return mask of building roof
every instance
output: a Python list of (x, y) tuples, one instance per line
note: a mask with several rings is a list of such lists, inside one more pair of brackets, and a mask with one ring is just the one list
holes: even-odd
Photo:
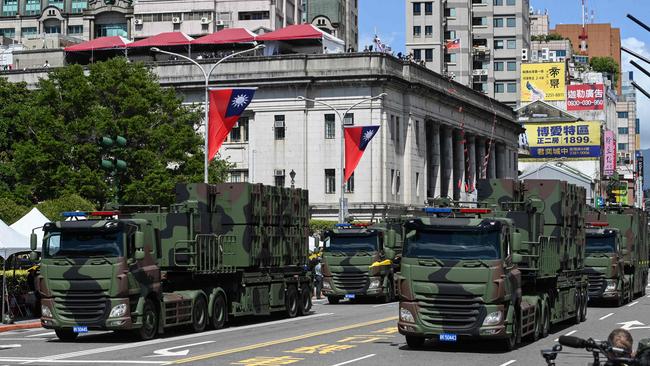
[(297, 25), (291, 25), (275, 31), (261, 35), (257, 37), (257, 41), (282, 41), (306, 39), (321, 39), (325, 37), (325, 33), (311, 24), (301, 24)]
[(184, 33), (180, 32), (164, 32), (151, 37), (147, 38), (128, 44), (126, 48), (147, 47), (156, 47), (175, 46), (179, 46), (188, 45), (194, 40)]
[(111, 36), (107, 37), (102, 37), (64, 48), (65, 52), (80, 52), (97, 50), (118, 49), (122, 49), (126, 48), (130, 41), (120, 36)]
[(519, 122), (529, 123), (534, 122), (542, 123), (547, 122), (573, 122), (582, 120), (578, 117), (544, 101), (539, 100), (522, 106), (515, 110), (517, 113)]
[(227, 28), (209, 35), (204, 36), (196, 39), (191, 42), (191, 44), (222, 44), (245, 43), (251, 43), (255, 41), (256, 35), (248, 30), (243, 28)]

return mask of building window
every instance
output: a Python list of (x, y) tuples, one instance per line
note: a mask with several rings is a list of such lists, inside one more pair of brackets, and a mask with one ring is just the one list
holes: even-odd
[(507, 18), (507, 22), (506, 23), (507, 27), (512, 28), (516, 27), (516, 18)]
[(285, 137), (285, 116), (283, 115), (275, 115), (274, 118), (274, 130), (275, 140), (283, 140)]
[(618, 134), (625, 134), (625, 135), (629, 134), (629, 128), (627, 127), (618, 127)]
[(239, 119), (233, 127), (230, 133), (228, 142), (244, 142), (248, 141), (248, 131), (249, 121), (248, 117), (240, 117)]
[(433, 49), (425, 49), (425, 61), (428, 62), (432, 62), (433, 60)]
[(248, 171), (244, 170), (234, 170), (229, 173), (229, 177), (228, 181), (232, 183), (247, 182), (248, 180)]
[(421, 3), (419, 2), (414, 2), (413, 5), (413, 15), (421, 15)]
[(39, 0), (27, 0), (25, 7), (25, 15), (39, 15), (41, 11), (41, 1)]
[[(17, 15), (18, 9), (18, 0), (4, 0), (4, 3), (2, 9), (2, 16), (13, 16)], [(15, 32), (14, 30), (14, 34), (15, 36)]]
[(494, 6), (502, 6), (503, 4), (503, 0), (494, 0)]
[(15, 36), (15, 28), (0, 28), (0, 36), (3, 36), (7, 38), (14, 38)]
[(636, 134), (640, 134), (640, 119), (638, 118), (636, 119), (635, 120), (635, 130)]
[(325, 114), (324, 117), (324, 127), (325, 139), (335, 139), (336, 130), (335, 121), (335, 114)]
[(516, 4), (516, 0), (506, 0), (506, 5), (511, 6), (517, 5)]
[(495, 83), (494, 86), (494, 92), (497, 93), (504, 93), (504, 83)]
[(445, 8), (445, 17), (456, 17), (456, 8)]
[(457, 61), (457, 53), (446, 53), (445, 56), (445, 62), (448, 63), (455, 64)]
[(77, 14), (79, 14), (83, 12), (87, 7), (87, 1), (85, 0), (73, 0), (71, 6), (72, 4), (71, 9), (72, 13)]
[(504, 19), (502, 18), (494, 18), (494, 27), (497, 28), (502, 28), (504, 25)]
[(354, 193), (354, 171), (346, 183), (346, 188), (345, 192), (348, 193)]
[(456, 31), (452, 30), (450, 31), (446, 31), (445, 34), (445, 39), (447, 40), (451, 40), (456, 39)]
[(345, 126), (353, 126), (354, 124), (354, 113), (347, 113), (344, 118), (344, 122), (343, 122)]
[(415, 120), (415, 139), (416, 145), (419, 145), (420, 126), (420, 121)]
[(274, 183), (276, 187), (285, 187), (285, 176), (283, 175), (275, 175), (274, 178)]
[(395, 136), (394, 134), (395, 144), (396, 146), (400, 146), (400, 119), (399, 117), (395, 117), (395, 125), (394, 123), (395, 130), (394, 128)]
[(38, 32), (37, 27), (25, 27), (21, 29), (21, 36), (24, 37), (36, 35)]
[(508, 61), (507, 64), (507, 70), (510, 71), (515, 71), (517, 70), (517, 66), (516, 61)]
[(417, 38), (419, 38), (421, 35), (421, 26), (413, 26), (413, 36)]
[(44, 27), (45, 33), (50, 34), (57, 34), (61, 33), (61, 29), (60, 25), (55, 25), (57, 26), (46, 26)]
[(415, 185), (416, 197), (419, 197), (420, 195), (420, 176), (419, 172), (416, 172), (415, 179)]
[(504, 62), (494, 62), (494, 71), (504, 71)]
[(507, 92), (510, 93), (515, 93), (517, 92), (517, 88), (516, 83), (510, 82), (508, 83), (507, 84)]
[(70, 34), (83, 34), (83, 25), (72, 25), (67, 27), (69, 28), (67, 30), (69, 35)]
[(512, 39), (508, 39), (506, 42), (507, 49), (516, 49), (516, 40)]
[(238, 14), (238, 18), (240, 21), (245, 20), (260, 20), (269, 19), (269, 11), (248, 11), (246, 12), (239, 12)]
[(433, 11), (433, 2), (425, 2), (425, 15), (432, 15)]
[(393, 169), (391, 169), (391, 174), (390, 178), (391, 186), (391, 193), (394, 195), (396, 193), (395, 186), (395, 170)]
[(618, 143), (618, 151), (627, 151), (628, 149), (628, 144), (626, 143)]
[(336, 186), (335, 169), (326, 169), (324, 170), (325, 176), (325, 193), (328, 194), (334, 194), (336, 191)]
[(49, 0), (48, 3), (49, 6), (54, 6), (60, 9), (60, 10), (64, 10), (64, 1), (62, 0)]
[(415, 49), (413, 50), (414, 60), (416, 61), (420, 61), (421, 59), (421, 50), (419, 49)]
[(617, 112), (618, 119), (619, 118), (628, 118), (628, 112)]
[(494, 49), (503, 49), (504, 47), (504, 41), (502, 40), (494, 40)]
[(433, 26), (425, 26), (425, 37), (429, 38), (432, 37), (433, 30)]

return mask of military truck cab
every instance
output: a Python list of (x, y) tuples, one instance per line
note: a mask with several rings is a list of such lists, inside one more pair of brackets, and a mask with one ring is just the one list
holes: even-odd
[(589, 300), (592, 302), (599, 301), (613, 301), (619, 306), (628, 301), (632, 297), (630, 282), (624, 273), (624, 262), (625, 250), (622, 246), (622, 239), (620, 231), (615, 228), (611, 228), (607, 222), (588, 222), (586, 231), (585, 266), (585, 273), (587, 274), (589, 282)]
[(401, 252), (401, 227), (397, 224), (390, 224), (386, 223), (374, 225), (338, 225), (335, 229), (324, 232), (324, 245), (322, 253), (323, 293), (328, 299), (329, 303), (338, 303), (342, 298), (353, 299), (361, 297), (369, 297), (380, 298), (387, 302), (395, 300), (394, 272), (395, 273), (394, 260)]

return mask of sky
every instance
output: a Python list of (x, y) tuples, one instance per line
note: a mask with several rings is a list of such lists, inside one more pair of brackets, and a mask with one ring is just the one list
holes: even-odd
[[(404, 0), (359, 0), (359, 43), (361, 48), (372, 43), (375, 33), (396, 52), (403, 52), (405, 48), (405, 10), (406, 6)], [(621, 29), (621, 40), (623, 46), (650, 58), (650, 33), (625, 17), (629, 12), (650, 26), (650, 0), (587, 0), (587, 8), (594, 11), (594, 23), (609, 23)], [(548, 10), (552, 29), (557, 24), (575, 24), (581, 22), (581, 0), (530, 0), (530, 5), (535, 9)], [(641, 140), (642, 148), (650, 148), (650, 100), (637, 91), (638, 114), (641, 125)], [(623, 71), (635, 71), (635, 78), (636, 82), (650, 92), (650, 79), (629, 64), (630, 56), (623, 52)], [(643, 66), (644, 62), (638, 62)]]

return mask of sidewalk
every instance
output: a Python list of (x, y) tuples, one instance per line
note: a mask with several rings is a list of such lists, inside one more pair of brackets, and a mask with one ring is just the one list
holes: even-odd
[(30, 319), (26, 320), (18, 321), (13, 324), (0, 324), (0, 333), (14, 330), (40, 328), (41, 324), (40, 319)]

